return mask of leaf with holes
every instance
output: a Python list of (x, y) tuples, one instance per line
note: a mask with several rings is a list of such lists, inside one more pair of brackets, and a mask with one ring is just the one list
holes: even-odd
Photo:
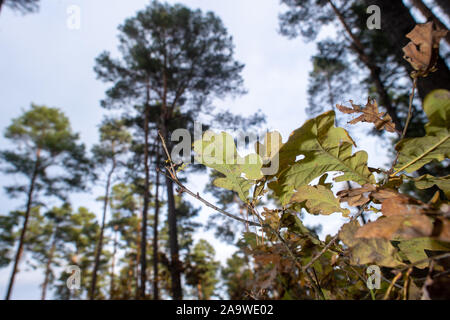
[(247, 201), (249, 191), (255, 181), (263, 177), (261, 170), (262, 164), (260, 156), (256, 154), (250, 154), (243, 158), (239, 156), (232, 136), (224, 132), (217, 134), (211, 131), (206, 131), (201, 140), (194, 141), (194, 149), (196, 161), (216, 170), (226, 176), (223, 178), (218, 178), (212, 183), (219, 187), (234, 191), (237, 193), (241, 200)]
[(396, 132), (395, 126), (390, 116), (385, 112), (379, 112), (378, 105), (375, 99), (372, 101), (369, 97), (367, 104), (363, 109), (360, 105), (355, 105), (351, 99), (350, 102), (353, 108), (349, 108), (342, 105), (337, 104), (336, 106), (338, 110), (345, 114), (362, 113), (361, 115), (347, 123), (351, 124), (355, 124), (359, 122), (364, 122), (373, 123), (377, 130), (385, 130), (389, 132)]

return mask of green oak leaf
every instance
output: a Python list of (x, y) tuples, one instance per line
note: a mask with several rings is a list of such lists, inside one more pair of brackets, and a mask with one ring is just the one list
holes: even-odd
[[(362, 185), (368, 183), (375, 184), (375, 179), (373, 175), (369, 170), (367, 166), (367, 154), (364, 150), (352, 154), (352, 148), (354, 142), (345, 129), (334, 127), (335, 115), (334, 111), (330, 111), (320, 115), (317, 117), (308, 121), (300, 128), (291, 133), (289, 139), (281, 148), (279, 153), (280, 163), (287, 163), (287, 167), (281, 168), (277, 175), (277, 183), (270, 184), (278, 191), (278, 196), (285, 192), (290, 192), (292, 194), (293, 189), (308, 185), (311, 181), (327, 172), (334, 171), (339, 171), (345, 173), (334, 180), (337, 181), (354, 181)], [(286, 205), (286, 199), (290, 199), (289, 196), (284, 196), (282, 203)], [(305, 157), (295, 162), (297, 156), (303, 156)]]
[(424, 110), (428, 117), (429, 121), (425, 127), (426, 133), (425, 137), (403, 139), (396, 145), (396, 149), (399, 153), (398, 160), (394, 168), (397, 172), (402, 171), (409, 173), (414, 172), (433, 160), (442, 161), (450, 155), (450, 135), (449, 131), (450, 123), (450, 92), (446, 90), (435, 90), (428, 95), (424, 101)]
[(305, 209), (311, 214), (316, 214), (329, 215), (336, 212), (341, 212), (345, 217), (351, 212), (347, 209), (341, 208), (339, 200), (336, 198), (331, 190), (325, 186), (321, 185), (316, 186), (303, 186), (298, 188), (296, 192), (291, 199), (291, 202), (305, 203), (304, 204)]
[(449, 199), (450, 197), (450, 175), (449, 175), (442, 177), (435, 177), (431, 175), (427, 174), (414, 179), (415, 184), (418, 189), (427, 189), (435, 185), (441, 189)]
[(262, 165), (262, 161), (259, 155), (255, 154), (250, 154), (243, 158), (238, 155), (233, 137), (227, 133), (223, 132), (217, 134), (211, 131), (206, 131), (201, 140), (194, 141), (195, 160), (204, 165), (222, 173), (225, 177), (215, 179), (213, 182), (215, 186), (235, 191), (242, 201), (247, 201), (249, 191), (255, 181), (263, 177), (261, 170)]
[[(415, 263), (428, 258), (428, 256), (424, 250), (437, 251), (450, 251), (450, 244), (436, 240), (428, 238), (418, 238), (414, 239), (401, 241), (398, 244), (401, 254), (402, 252), (411, 263)], [(429, 263), (427, 261), (420, 264), (414, 265), (418, 268), (422, 269), (428, 267)]]

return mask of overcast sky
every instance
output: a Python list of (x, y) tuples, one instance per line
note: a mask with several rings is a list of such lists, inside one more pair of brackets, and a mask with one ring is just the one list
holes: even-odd
[[(98, 141), (98, 124), (106, 113), (99, 105), (107, 86), (96, 79), (93, 69), (95, 57), (105, 50), (117, 53), (117, 28), (126, 18), (134, 15), (136, 11), (145, 7), (150, 2), (146, 0), (41, 0), (40, 13), (23, 16), (4, 7), (0, 19), (0, 128), (2, 135), (12, 118), (19, 116), (32, 102), (62, 109), (69, 118), (75, 131), (80, 133), (81, 140), (89, 147)], [(283, 9), (277, 0), (182, 0), (169, 3), (180, 2), (190, 7), (215, 12), (222, 20), (234, 39), (236, 58), (246, 65), (243, 76), (248, 94), (239, 98), (213, 102), (218, 108), (245, 115), (250, 115), (260, 109), (267, 115), (267, 127), (281, 131), (285, 141), (290, 132), (302, 125), (306, 118), (304, 110), (307, 104), (306, 94), (308, 75), (311, 69), (310, 57), (315, 51), (314, 43), (304, 44), (301, 39), (290, 40), (278, 34), (278, 13)], [(13, 295), (14, 299), (38, 299), (40, 292), (38, 286), (41, 282), (43, 271), (21, 272), (17, 275)], [(358, 147), (367, 150), (369, 154), (369, 166), (380, 166), (386, 163), (387, 145), (376, 138), (357, 133), (362, 131), (354, 130)], [(323, 224), (322, 238), (327, 233), (335, 233), (345, 220), (338, 213), (328, 217), (307, 217), (305, 221), (307, 225)], [(94, 193), (72, 196), (73, 207), (85, 206), (98, 213), (101, 205), (94, 200), (100, 193)], [(67, 26), (67, 8), (76, 4), (81, 10), (81, 25), (79, 30), (70, 30)], [(23, 208), (24, 200), (11, 200), (7, 198), (2, 188), (0, 192), (0, 214), (7, 214), (10, 210)], [(234, 249), (215, 240), (211, 235), (202, 233), (195, 236), (207, 238), (215, 245), (218, 260), (224, 261)], [(11, 268), (2, 268), (0, 272), (0, 299), (4, 296)], [(190, 187), (196, 191), (203, 192), (206, 177), (190, 183)], [(0, 187), (15, 182), (13, 178), (0, 175)], [(200, 220), (205, 221), (210, 209), (202, 209)], [(0, 140), (0, 148), (11, 147), (2, 136)], [(367, 97), (354, 97), (355, 101), (363, 102)], [(201, 203), (193, 202), (197, 207)]]

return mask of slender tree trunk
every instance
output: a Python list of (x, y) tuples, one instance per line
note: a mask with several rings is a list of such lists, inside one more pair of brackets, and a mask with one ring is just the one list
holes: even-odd
[(51, 265), (53, 261), (54, 252), (56, 248), (56, 237), (54, 234), (51, 247), (46, 265), (46, 268), (44, 280), (42, 287), (41, 300), (45, 300), (46, 298), (46, 293), (51, 271)]
[(0, 15), (2, 10), (2, 9), (4, 2), (4, 0), (0, 0)]
[[(181, 263), (179, 259), (179, 248), (178, 239), (177, 220), (175, 206), (175, 202), (173, 190), (173, 182), (167, 176), (165, 180), (167, 192), (168, 212), (169, 240), (170, 251), (171, 259), (170, 267), (172, 296), (174, 300), (182, 300), (181, 275)], [(168, 134), (167, 136), (165, 125), (163, 125), (163, 136), (166, 142)]]
[(38, 149), (36, 153), (36, 160), (31, 179), (30, 178), (29, 192), (28, 190), (26, 209), (25, 216), (21, 232), (18, 246), (15, 257), (12, 273), (9, 282), (8, 289), (6, 295), (5, 300), (9, 300), (11, 296), (13, 286), (19, 263), (22, 255), (29, 218), (31, 211), (33, 199), (33, 193), (37, 176), (38, 175), (40, 156), (40, 149)]
[(173, 190), (173, 182), (166, 176), (166, 186), (167, 190), (168, 202), (168, 218), (169, 232), (170, 246), (171, 262), (170, 269), (171, 277), (172, 295), (174, 300), (182, 300), (181, 277), (181, 263), (179, 259), (179, 252), (177, 223), (175, 205), (174, 195)]
[[(158, 269), (159, 263), (158, 235), (159, 213), (159, 206), (160, 208), (159, 199), (159, 194), (160, 176), (158, 171), (156, 171), (156, 181), (155, 200), (154, 223), (153, 246), (153, 300), (159, 300), (159, 296), (158, 277), (159, 273)], [(160, 161), (160, 153), (159, 144), (157, 144), (156, 155), (156, 166), (158, 166)]]
[(149, 200), (150, 196), (149, 191), (150, 186), (149, 181), (150, 177), (149, 170), (149, 124), (150, 90), (150, 84), (147, 78), (147, 85), (144, 121), (144, 155), (145, 177), (145, 184), (143, 210), (141, 248), (141, 254), (140, 295), (140, 299), (145, 299), (146, 295), (147, 269), (147, 220), (149, 204)]
[[(173, 182), (167, 176), (165, 179), (167, 192), (168, 212), (169, 241), (171, 260), (170, 268), (172, 296), (174, 300), (182, 300), (181, 275), (181, 263), (179, 259), (179, 248), (178, 239), (177, 220), (175, 206), (175, 202), (173, 190)], [(163, 82), (164, 90), (162, 102), (161, 123), (160, 122), (162, 135), (168, 147), (168, 151), (171, 152), (170, 143), (168, 139), (168, 133), (169, 111), (167, 107), (167, 79), (164, 67), (163, 74)]]
[(203, 300), (202, 285), (200, 280), (197, 284), (197, 290), (198, 296), (198, 300)]
[(112, 300), (114, 296), (114, 292), (115, 288), (114, 284), (115, 280), (115, 261), (117, 250), (117, 245), (118, 241), (117, 236), (118, 238), (118, 233), (116, 227), (117, 227), (116, 225), (114, 229), (115, 231), (114, 243), (113, 248), (112, 263), (111, 267), (110, 286), (110, 300)]
[[(441, 29), (447, 29), (447, 28), (444, 24), (425, 4), (422, 0), (411, 0), (412, 4), (416, 7), (427, 20), (430, 19)], [(450, 45), (450, 32), (447, 32), (445, 39), (446, 43)]]
[(448, 17), (450, 20), (450, 1), (446, 0), (434, 0), (434, 1), (442, 10)]
[(114, 158), (112, 168), (108, 173), (106, 185), (105, 189), (105, 193), (103, 207), (103, 211), (102, 222), (100, 231), (100, 235), (96, 250), (96, 254), (90, 290), (90, 298), (91, 300), (95, 299), (98, 269), (100, 264), (100, 259), (103, 247), (104, 232), (106, 221), (106, 216), (109, 200), (110, 187), (112, 176), (114, 172), (116, 167), (116, 163)]
[(138, 299), (140, 298), (140, 287), (139, 282), (140, 274), (139, 270), (140, 262), (141, 244), (142, 222), (142, 210), (139, 215), (137, 230), (137, 242), (136, 255), (135, 268), (134, 266), (135, 272), (135, 280), (136, 284), (135, 291), (135, 298)]
[[(416, 22), (410, 13), (408, 8), (404, 5), (402, 1), (382, 0), (366, 0), (366, 4), (371, 4), (378, 5), (381, 10), (381, 29), (392, 48), (394, 56), (398, 64), (404, 67), (409, 75), (413, 70), (410, 64), (403, 58), (404, 54), (402, 49), (410, 40), (404, 36), (415, 27)], [(417, 84), (417, 90), (420, 97), (423, 100), (430, 91), (437, 89), (445, 89), (450, 90), (450, 70), (443, 59), (439, 57), (436, 65), (437, 70), (425, 78), (418, 79)]]

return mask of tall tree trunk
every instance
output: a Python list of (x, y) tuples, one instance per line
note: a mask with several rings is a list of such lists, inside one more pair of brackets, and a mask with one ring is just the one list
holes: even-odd
[(448, 17), (450, 20), (450, 1), (446, 0), (434, 0), (434, 2), (438, 4), (438, 5), (442, 10)]
[[(178, 239), (177, 220), (175, 206), (175, 202), (173, 190), (173, 183), (171, 179), (166, 176), (165, 180), (167, 192), (168, 212), (169, 241), (171, 260), (170, 267), (172, 296), (174, 300), (182, 300), (181, 275), (181, 263), (179, 259), (179, 248)], [(169, 153), (171, 151), (170, 141), (168, 139), (168, 127), (170, 110), (167, 107), (167, 78), (165, 68), (166, 61), (164, 62), (163, 79), (163, 92), (161, 119), (160, 124), (163, 138), (167, 145)]]
[(380, 104), (385, 107), (387, 112), (391, 117), (398, 131), (403, 131), (403, 126), (397, 114), (396, 109), (393, 105), (390, 97), (381, 79), (380, 74), (380, 69), (370, 58), (364, 51), (364, 47), (361, 42), (351, 30), (349, 26), (346, 22), (344, 17), (337, 7), (334, 4), (331, 0), (328, 1), (351, 40), (352, 42), (351, 48), (356, 52), (359, 58), (366, 66), (369, 69), (371, 77), (375, 84), (378, 93), (380, 98)]
[(105, 193), (103, 206), (102, 225), (101, 223), (100, 235), (96, 250), (96, 254), (90, 290), (90, 298), (91, 300), (95, 299), (98, 269), (100, 264), (100, 259), (102, 252), (103, 246), (104, 232), (106, 221), (106, 216), (109, 200), (110, 187), (112, 176), (115, 170), (116, 166), (115, 158), (113, 159), (113, 163), (110, 171), (108, 172), (106, 185), (105, 189)]
[(15, 257), (12, 273), (10, 277), (8, 288), (6, 295), (5, 300), (9, 300), (11, 296), (13, 286), (19, 263), (22, 255), (26, 232), (27, 230), (29, 218), (31, 211), (33, 199), (33, 194), (35, 186), (36, 179), (38, 174), (40, 157), (40, 149), (37, 149), (36, 154), (36, 160), (31, 179), (30, 180), (29, 191), (28, 191), (26, 208), (25, 217), (22, 228), (21, 232), (18, 246)]
[[(411, 0), (412, 4), (416, 7), (427, 20), (430, 19), (441, 29), (448, 29), (444, 24), (425, 4), (422, 0)], [(450, 32), (447, 32), (445, 39), (446, 43), (450, 45)]]
[(200, 280), (197, 284), (197, 288), (198, 300), (203, 300), (202, 285)]
[(143, 209), (142, 220), (142, 227), (141, 250), (141, 258), (140, 289), (140, 298), (144, 300), (146, 296), (147, 268), (147, 223), (149, 203), (150, 194), (149, 193), (150, 184), (149, 181), (150, 177), (149, 170), (149, 125), (150, 91), (150, 86), (149, 79), (147, 79), (146, 90), (146, 95), (144, 127), (144, 150), (145, 184)]
[(2, 10), (2, 9), (4, 2), (4, 0), (0, 0), (0, 15)]
[(56, 248), (56, 237), (54, 234), (51, 247), (47, 261), (46, 266), (44, 281), (42, 285), (41, 301), (46, 299), (46, 295), (47, 287), (49, 282), (51, 270), (51, 265), (53, 261), (54, 252)]
[(170, 246), (171, 262), (170, 267), (171, 279), (172, 295), (174, 300), (182, 300), (181, 277), (181, 263), (179, 259), (179, 252), (177, 222), (173, 189), (173, 182), (166, 176), (166, 181), (168, 208), (168, 214), (169, 236)]
[(136, 256), (136, 260), (134, 265), (135, 275), (135, 283), (136, 281), (135, 288), (135, 298), (138, 299), (140, 298), (140, 287), (139, 282), (140, 274), (139, 270), (140, 262), (141, 244), (142, 222), (142, 211), (140, 211), (138, 222), (137, 231), (137, 241)]
[[(402, 1), (382, 0), (366, 0), (367, 5), (371, 4), (378, 5), (381, 10), (381, 30), (386, 37), (392, 47), (393, 52), (397, 62), (405, 68), (409, 75), (413, 70), (411, 66), (403, 57), (404, 55), (402, 49), (410, 40), (404, 36), (415, 27), (416, 22)], [(437, 63), (437, 70), (425, 78), (418, 79), (417, 84), (417, 90), (420, 97), (423, 100), (429, 92), (435, 89), (445, 89), (450, 90), (450, 72), (448, 67), (443, 59), (439, 56)]]
[(114, 228), (115, 233), (114, 240), (113, 250), (112, 259), (111, 271), (110, 280), (110, 300), (112, 300), (114, 296), (115, 286), (115, 260), (117, 252), (117, 247), (118, 239), (117, 224)]
[[(155, 200), (154, 223), (153, 246), (153, 300), (159, 300), (159, 296), (158, 277), (159, 273), (158, 268), (159, 263), (158, 244), (158, 235), (159, 213), (159, 206), (160, 208), (159, 199), (159, 194), (160, 176), (158, 171), (156, 171), (156, 181)], [(159, 152), (160, 152), (159, 144), (157, 144), (156, 153), (156, 166), (158, 166), (160, 161), (160, 156)]]

